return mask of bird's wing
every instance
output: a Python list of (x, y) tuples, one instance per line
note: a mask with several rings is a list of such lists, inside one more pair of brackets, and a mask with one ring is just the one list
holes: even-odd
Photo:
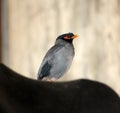
[(46, 76), (49, 75), (51, 67), (53, 66), (49, 64), (48, 61), (42, 66), (40, 73), (39, 71), (38, 75), (38, 79), (41, 79)]
[(38, 74), (38, 79), (41, 79), (46, 76), (49, 76), (50, 72), (51, 69), (54, 62), (55, 54), (60, 51), (63, 47), (62, 45), (54, 45), (46, 54), (43, 60), (40, 68)]

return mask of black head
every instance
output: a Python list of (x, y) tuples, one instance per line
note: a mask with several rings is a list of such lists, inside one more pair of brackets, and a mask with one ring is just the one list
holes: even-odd
[(73, 39), (78, 37), (78, 35), (74, 35), (73, 33), (65, 33), (67, 34), (63, 34), (58, 37), (57, 40), (60, 39), (62, 39), (68, 42), (72, 43)]

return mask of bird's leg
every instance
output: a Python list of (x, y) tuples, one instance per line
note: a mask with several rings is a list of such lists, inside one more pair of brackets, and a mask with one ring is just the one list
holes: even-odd
[(52, 77), (53, 78), (44, 77), (42, 80), (44, 81), (53, 82), (57, 80), (56, 78)]

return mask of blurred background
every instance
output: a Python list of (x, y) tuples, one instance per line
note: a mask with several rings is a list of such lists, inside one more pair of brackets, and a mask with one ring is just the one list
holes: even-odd
[(80, 78), (85, 78), (102, 82), (107, 84), (110, 86), (120, 94), (120, 0), (0, 0), (1, 5), (0, 10), (1, 20), (0, 27), (0, 62), (4, 63), (15, 71), (23, 75), (33, 79), (37, 79), (37, 73), (42, 60), (47, 51), (55, 42), (56, 37), (64, 33), (71, 32), (79, 34), (79, 38), (74, 40), (75, 51), (75, 55), (74, 60), (70, 69), (63, 78), (60, 79), (60, 81), (65, 81), (74, 80)]

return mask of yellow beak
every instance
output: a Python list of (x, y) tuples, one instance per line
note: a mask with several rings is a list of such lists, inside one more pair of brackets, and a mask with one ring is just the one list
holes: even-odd
[(73, 39), (79, 37), (79, 35), (77, 34), (72, 37)]

